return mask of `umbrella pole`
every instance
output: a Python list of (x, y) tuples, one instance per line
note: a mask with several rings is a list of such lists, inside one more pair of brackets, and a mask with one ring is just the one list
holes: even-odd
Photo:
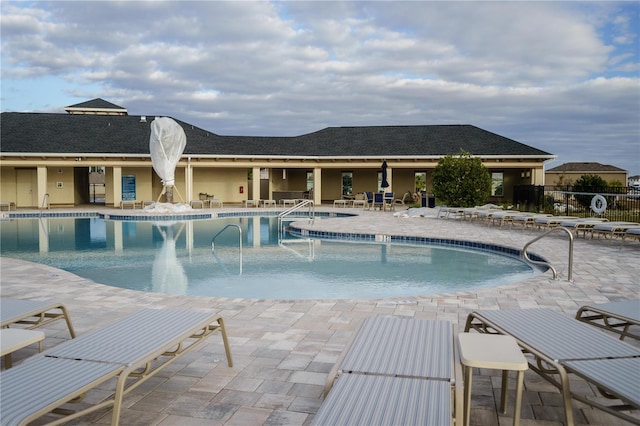
[(166, 189), (164, 185), (163, 188), (161, 192), (158, 197), (156, 202), (159, 203), (161, 198), (165, 193)]
[(183, 204), (184, 202), (184, 200), (181, 195), (179, 191), (175, 185), (173, 188), (173, 189), (178, 195), (178, 196), (180, 199)]

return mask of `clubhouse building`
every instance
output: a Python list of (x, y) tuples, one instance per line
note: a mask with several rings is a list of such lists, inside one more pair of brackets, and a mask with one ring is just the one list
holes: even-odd
[[(188, 203), (206, 196), (215, 198), (227, 204), (240, 204), (248, 200), (278, 200), (286, 198), (311, 198), (317, 205), (361, 193), (381, 191), (383, 160), (387, 165), (388, 192), (393, 191), (398, 199), (407, 191), (431, 193), (433, 171), (443, 156), (457, 154), (462, 150), (480, 158), (491, 174), (493, 181), (491, 203), (511, 203), (515, 185), (544, 185), (544, 163), (556, 157), (551, 154), (471, 125), (440, 125), (331, 127), (299, 136), (285, 137), (223, 136), (173, 118), (185, 131), (187, 143), (184, 153), (176, 167), (174, 201)], [(1, 114), (0, 165), (0, 201), (22, 208), (37, 208), (46, 202), (50, 207), (67, 207), (92, 203), (90, 172), (104, 174), (104, 204), (119, 207), (123, 201), (157, 200), (162, 190), (162, 182), (153, 169), (149, 148), (150, 126), (155, 117), (129, 115), (126, 109), (100, 98), (66, 107), (67, 114), (6, 112)]]

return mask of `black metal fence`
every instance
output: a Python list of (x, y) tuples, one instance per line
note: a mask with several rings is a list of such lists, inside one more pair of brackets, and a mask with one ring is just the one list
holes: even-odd
[(595, 216), (604, 217), (611, 221), (623, 221), (640, 222), (640, 189), (632, 187), (603, 187), (583, 188), (579, 191), (574, 191), (571, 186), (563, 186), (549, 185), (545, 186), (523, 185), (514, 187), (514, 198), (513, 203), (515, 208), (521, 211), (541, 212), (559, 215), (564, 215), (582, 217), (588, 217)]

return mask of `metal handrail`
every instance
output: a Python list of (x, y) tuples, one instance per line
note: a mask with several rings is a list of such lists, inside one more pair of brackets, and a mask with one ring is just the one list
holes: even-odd
[(553, 279), (557, 279), (558, 275), (556, 270), (549, 262), (541, 261), (534, 260), (530, 259), (527, 253), (527, 249), (530, 245), (539, 240), (554, 232), (559, 230), (565, 232), (569, 237), (569, 246), (568, 269), (568, 281), (572, 281), (573, 257), (573, 244), (574, 238), (572, 232), (568, 228), (564, 227), (556, 227), (547, 231), (541, 235), (526, 243), (521, 252), (521, 256), (528, 262), (533, 264), (546, 266), (553, 271)]
[(278, 233), (279, 239), (283, 239), (284, 233), (283, 220), (288, 216), (306, 206), (310, 207), (309, 208), (309, 218), (312, 223), (315, 217), (315, 205), (313, 200), (303, 200), (303, 201), (286, 210), (282, 212), (278, 215)]
[(46, 192), (43, 196), (42, 205), (41, 203), (40, 212), (40, 217), (42, 217), (43, 213), (43, 211), (46, 207), (48, 210), (49, 206), (49, 194), (47, 193)]
[(211, 249), (212, 253), (217, 260), (221, 263), (215, 253), (215, 242), (216, 238), (224, 232), (227, 228), (234, 227), (238, 229), (239, 235), (239, 275), (242, 275), (243, 269), (243, 255), (242, 234), (242, 230), (239, 224), (228, 224), (223, 228), (219, 232), (215, 234), (211, 241)]
[(313, 219), (315, 215), (315, 206), (313, 200), (304, 200), (299, 203), (282, 212), (278, 216), (279, 218), (283, 218), (300, 209), (308, 205), (309, 207), (309, 214), (311, 219)]
[[(278, 243), (279, 247), (287, 250), (299, 257), (299, 258), (308, 260), (310, 262), (314, 261), (315, 255), (315, 249), (314, 240), (308, 238), (306, 239), (291, 239), (287, 240), (281, 239)], [(286, 244), (296, 244), (299, 243), (307, 243), (309, 250), (309, 254), (305, 256), (292, 248), (287, 246)]]

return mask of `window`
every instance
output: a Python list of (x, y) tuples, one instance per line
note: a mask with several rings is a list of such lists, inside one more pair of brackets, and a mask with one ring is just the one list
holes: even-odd
[(492, 196), (500, 197), (504, 196), (504, 179), (503, 172), (492, 172), (491, 177), (492, 180), (491, 193)]
[(415, 179), (415, 187), (414, 192), (418, 193), (419, 192), (426, 192), (426, 172), (416, 172), (414, 173)]
[(307, 171), (306, 174), (306, 190), (309, 191), (313, 189), (314, 185), (314, 175), (313, 171)]
[(353, 182), (352, 172), (342, 172), (342, 195), (350, 195), (352, 194), (352, 190)]

